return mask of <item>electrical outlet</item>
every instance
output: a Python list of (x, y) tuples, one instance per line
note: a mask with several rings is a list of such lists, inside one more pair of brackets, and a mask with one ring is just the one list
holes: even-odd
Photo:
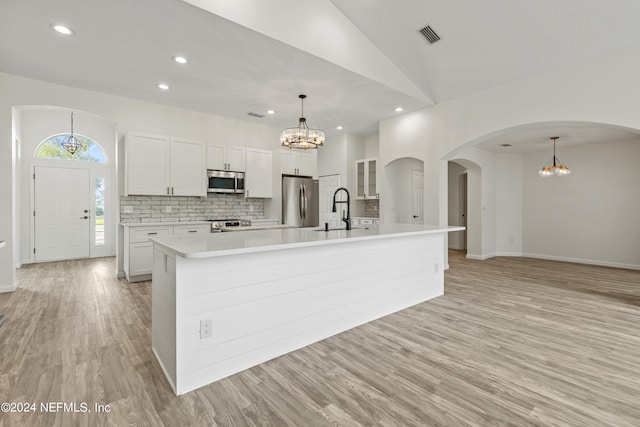
[(435, 263), (434, 266), (434, 272), (437, 273), (439, 272), (439, 263)]
[(124, 213), (132, 213), (132, 206), (124, 206)]
[(200, 323), (200, 339), (208, 338), (212, 337), (213, 333), (213, 320), (214, 319), (210, 318), (209, 319), (201, 320)]
[(513, 244), (515, 239), (513, 238), (515, 237), (511, 237), (510, 239), (510, 243)]
[(171, 210), (171, 206), (166, 206), (165, 208), (165, 212), (167, 213), (171, 213), (172, 209)]
[(249, 211), (252, 212), (253, 212), (254, 208), (254, 207), (253, 205), (249, 205)]

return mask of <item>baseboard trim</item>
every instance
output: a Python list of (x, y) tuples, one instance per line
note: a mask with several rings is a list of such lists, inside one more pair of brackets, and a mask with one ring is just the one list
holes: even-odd
[(520, 252), (498, 252), (494, 255), (496, 256), (513, 257), (522, 257), (524, 253)]
[(467, 259), (478, 260), (484, 260), (495, 257), (496, 256), (495, 253), (482, 255), (476, 255), (467, 253), (466, 257)]
[(640, 270), (640, 265), (633, 264), (619, 263), (606, 261), (577, 258), (565, 257), (541, 254), (527, 253), (523, 253), (522, 256), (532, 258), (566, 262), (578, 263), (582, 264), (595, 265), (609, 267), (628, 269), (636, 270)]
[(0, 285), (0, 293), (16, 292), (17, 286), (15, 283), (11, 285)]

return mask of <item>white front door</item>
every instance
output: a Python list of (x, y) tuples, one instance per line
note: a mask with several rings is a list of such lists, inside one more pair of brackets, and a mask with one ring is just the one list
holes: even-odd
[(91, 205), (89, 171), (85, 169), (57, 168), (48, 167), (35, 167), (35, 261), (45, 261), (89, 257), (90, 253)]
[(424, 188), (424, 171), (411, 169), (411, 177), (412, 181), (411, 184), (412, 206), (412, 213), (411, 224), (424, 224), (424, 206), (423, 202)]
[[(333, 196), (335, 192), (341, 185), (341, 179), (339, 174), (319, 176), (319, 226), (323, 228), (325, 223), (328, 223), (330, 228), (342, 228), (340, 217), (340, 213), (333, 213), (332, 208)], [(343, 191), (338, 196), (338, 200), (346, 200), (346, 196)]]

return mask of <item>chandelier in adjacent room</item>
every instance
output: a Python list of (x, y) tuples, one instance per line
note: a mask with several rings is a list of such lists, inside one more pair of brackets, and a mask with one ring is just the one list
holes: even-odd
[(539, 175), (543, 177), (548, 177), (554, 175), (564, 176), (571, 173), (570, 169), (565, 165), (560, 162), (556, 155), (556, 142), (559, 137), (555, 136), (550, 138), (552, 140), (554, 145), (553, 158), (542, 167), (539, 171)]
[(316, 129), (310, 129), (307, 124), (304, 115), (303, 105), (306, 95), (302, 94), (298, 96), (301, 100), (301, 118), (300, 116), (298, 127), (284, 129), (280, 138), (282, 146), (299, 149), (316, 149), (324, 144), (325, 136), (323, 131)]
[(64, 149), (72, 155), (74, 155), (78, 150), (82, 148), (82, 143), (74, 136), (73, 129), (73, 111), (71, 114), (71, 132), (69, 136), (65, 138), (61, 143)]

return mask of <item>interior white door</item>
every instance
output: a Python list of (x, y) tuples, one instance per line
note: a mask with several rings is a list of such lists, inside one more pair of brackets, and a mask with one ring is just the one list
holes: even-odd
[(460, 175), (459, 180), (459, 220), (458, 224), (465, 227), (465, 230), (459, 233), (461, 240), (459, 246), (462, 249), (467, 250), (467, 234), (466, 230), (467, 224), (467, 173), (465, 173)]
[(424, 188), (424, 171), (412, 169), (411, 174), (411, 183), (412, 205), (412, 213), (411, 224), (424, 224), (424, 206), (423, 202)]
[(90, 257), (90, 235), (91, 215), (89, 170), (85, 169), (57, 168), (46, 167), (35, 167), (35, 261), (46, 261)]
[[(342, 228), (339, 213), (332, 212), (332, 208), (333, 196), (335, 192), (341, 185), (341, 178), (339, 174), (319, 176), (319, 226), (324, 227), (324, 223), (328, 223), (330, 228)], [(338, 200), (347, 199), (343, 191), (338, 196)]]

